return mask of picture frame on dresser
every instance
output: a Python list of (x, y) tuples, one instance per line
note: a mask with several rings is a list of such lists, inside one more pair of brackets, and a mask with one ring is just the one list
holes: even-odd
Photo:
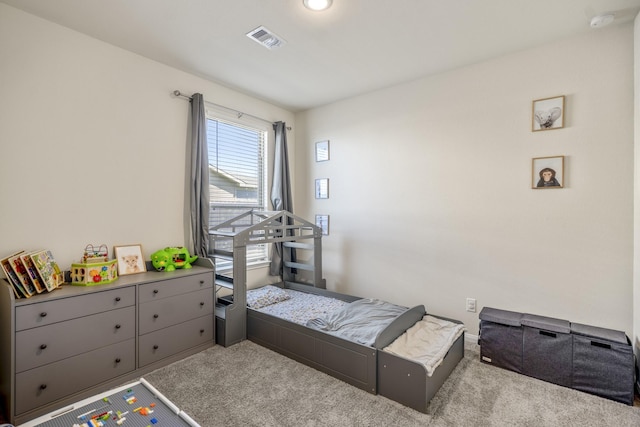
[(141, 244), (133, 244), (135, 245), (114, 246), (114, 257), (117, 261), (118, 269), (118, 274), (121, 276), (146, 272), (146, 264), (143, 256)]

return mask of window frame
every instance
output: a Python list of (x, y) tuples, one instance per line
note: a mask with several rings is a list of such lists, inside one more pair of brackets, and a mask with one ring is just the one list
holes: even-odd
[[(259, 177), (259, 192), (262, 196), (261, 206), (242, 205), (242, 203), (232, 204), (226, 204), (226, 206), (235, 206), (239, 208), (245, 207), (244, 212), (251, 209), (267, 210), (270, 205), (268, 190), (269, 145), (270, 133), (272, 129), (272, 123), (249, 116), (220, 106), (209, 104), (205, 102), (205, 114), (207, 121), (212, 120), (254, 131), (263, 133), (262, 138), (262, 147), (260, 155), (262, 158), (262, 172)], [(271, 256), (270, 245), (254, 245), (260, 248), (247, 248), (247, 268), (258, 268), (268, 265), (271, 261)], [(232, 261), (226, 261), (216, 260), (216, 269), (221, 272), (226, 272), (232, 270)], [(210, 195), (210, 209), (213, 209), (215, 203)], [(260, 251), (258, 255), (250, 255), (249, 250)], [(210, 147), (207, 134), (207, 143), (209, 149)], [(217, 224), (210, 223), (211, 228)]]

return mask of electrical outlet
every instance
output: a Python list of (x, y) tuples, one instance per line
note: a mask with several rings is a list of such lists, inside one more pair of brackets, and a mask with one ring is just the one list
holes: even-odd
[(466, 311), (471, 312), (476, 312), (476, 299), (472, 298), (467, 298), (466, 301)]

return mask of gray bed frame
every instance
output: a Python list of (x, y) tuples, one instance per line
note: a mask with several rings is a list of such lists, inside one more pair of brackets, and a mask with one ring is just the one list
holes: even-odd
[[(283, 264), (280, 287), (331, 297), (352, 303), (360, 298), (326, 290), (322, 273), (321, 228), (287, 211), (264, 211), (250, 210), (210, 229), (211, 258), (217, 263), (221, 261), (232, 264), (230, 275), (224, 275), (216, 270), (216, 342), (225, 346), (230, 346), (247, 338), (256, 343), (323, 372), (370, 393), (384, 396), (426, 414), (429, 402), (452, 372), (464, 355), (464, 334), (456, 340), (441, 364), (430, 378), (423, 365), (381, 350), (424, 317), (425, 306), (414, 306), (394, 320), (377, 338), (373, 347), (363, 345), (247, 308), (246, 302), (247, 280), (247, 246), (274, 243), (281, 245)], [(225, 290), (228, 295), (217, 294)]]
[[(442, 362), (430, 378), (422, 364), (381, 350), (391, 343), (426, 314), (424, 306), (420, 305), (408, 310), (398, 317), (384, 330), (379, 334), (373, 347), (367, 346), (350, 341), (273, 316), (249, 308), (247, 312), (247, 338), (252, 341), (372, 394), (379, 394), (421, 412), (426, 413), (430, 401), (455, 368), (464, 355), (464, 334), (457, 339)], [(326, 296), (350, 302), (359, 298), (309, 286), (304, 284), (284, 282), (285, 288)], [(457, 324), (461, 322), (447, 318)]]

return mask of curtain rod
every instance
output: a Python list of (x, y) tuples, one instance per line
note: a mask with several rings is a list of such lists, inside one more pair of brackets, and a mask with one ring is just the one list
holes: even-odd
[[(245, 116), (271, 124), (274, 124), (271, 121), (249, 114), (239, 111), (222, 105), (216, 104), (208, 101), (204, 101), (207, 103), (236, 113), (238, 118)], [(191, 97), (182, 93), (178, 90), (174, 90), (173, 95), (177, 97), (181, 97), (189, 100), (193, 99)], [(292, 128), (290, 127), (285, 128), (290, 131)]]

